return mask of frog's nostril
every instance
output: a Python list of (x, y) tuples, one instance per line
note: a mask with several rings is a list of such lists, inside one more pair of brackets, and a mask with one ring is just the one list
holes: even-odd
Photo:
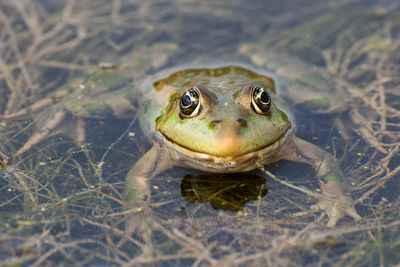
[(210, 122), (210, 128), (213, 129), (221, 129), (225, 128), (227, 129), (232, 127), (233, 126), (235, 128), (242, 128), (247, 127), (247, 121), (244, 119), (240, 118), (233, 121), (228, 119), (229, 120), (214, 120)]
[(219, 123), (220, 125), (221, 121), (222, 120), (214, 120), (210, 122), (210, 127), (212, 128), (216, 128)]
[(236, 121), (240, 127), (246, 127), (247, 125), (247, 121), (244, 119), (240, 118), (236, 120)]

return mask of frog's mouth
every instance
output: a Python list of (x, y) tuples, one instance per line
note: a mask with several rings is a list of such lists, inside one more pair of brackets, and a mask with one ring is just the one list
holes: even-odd
[(181, 157), (191, 159), (195, 161), (202, 160), (211, 161), (218, 164), (233, 164), (237, 162), (241, 162), (256, 158), (263, 160), (271, 155), (271, 153), (278, 151), (282, 144), (288, 139), (289, 133), (289, 128), (288, 131), (276, 140), (260, 148), (248, 151), (241, 153), (230, 153), (217, 155), (207, 152), (194, 150), (188, 147), (183, 146), (177, 143), (162, 133), (161, 133), (165, 139), (165, 143), (166, 143), (180, 154)]

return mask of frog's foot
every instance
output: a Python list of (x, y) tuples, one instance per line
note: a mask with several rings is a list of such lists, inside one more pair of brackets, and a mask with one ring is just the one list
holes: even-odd
[[(127, 237), (133, 235), (143, 240), (147, 246), (146, 247), (151, 248), (151, 234), (153, 230), (153, 223), (156, 223), (153, 214), (153, 210), (151, 206), (151, 196), (150, 179), (167, 169), (171, 167), (171, 158), (166, 150), (161, 150), (158, 144), (155, 144), (152, 149), (151, 149), (137, 161), (135, 165), (127, 174), (125, 185), (125, 194), (126, 205), (129, 209), (129, 213), (127, 216), (125, 228), (125, 234)], [(146, 254), (146, 248), (143, 248), (143, 253)]]
[[(26, 152), (39, 143), (52, 135), (63, 134), (71, 138), (78, 146), (85, 141), (85, 120), (91, 118), (100, 119), (112, 116), (119, 119), (131, 119), (136, 109), (127, 95), (131, 97), (134, 93), (134, 87), (131, 83), (132, 79), (129, 76), (129, 67), (115, 70), (110, 67), (109, 69), (97, 68), (89, 77), (86, 82), (74, 81), (73, 84), (79, 82), (79, 86), (70, 85), (75, 89), (65, 89), (59, 90), (40, 100), (25, 109), (9, 114), (0, 117), (4, 120), (9, 120), (30, 117), (36, 118), (31, 125), (35, 127), (34, 133), (28, 140), (15, 154), (16, 157)], [(68, 113), (73, 119), (66, 121), (65, 119)]]
[(151, 243), (152, 226), (152, 222), (154, 217), (153, 215), (153, 211), (150, 207), (146, 207), (139, 210), (134, 210), (131, 214), (126, 217), (125, 230), (125, 235), (128, 237), (134, 236), (137, 238), (141, 239), (144, 243), (149, 244)]
[(63, 121), (66, 116), (66, 112), (63, 110), (59, 110), (53, 114), (46, 120), (42, 126), (43, 127), (38, 127), (31, 137), (24, 143), (22, 147), (18, 149), (14, 156), (18, 156), (24, 153), (29, 150), (34, 146), (44, 140), (51, 135), (52, 131)]
[(144, 190), (149, 192), (143, 192), (139, 193), (139, 191), (135, 189), (130, 192), (126, 195), (126, 199), (127, 205), (130, 209), (128, 215), (126, 216), (124, 238), (120, 243), (128, 240), (132, 238), (136, 240), (143, 245), (141, 246), (143, 255), (150, 255), (152, 250), (152, 235), (153, 223), (154, 217), (153, 210), (150, 206), (151, 199), (150, 196), (150, 191), (147, 190), (147, 185), (144, 184)]
[(43, 98), (29, 106), (28, 108), (22, 109), (13, 113), (6, 114), (1, 116), (1, 119), (8, 120), (17, 119), (22, 118), (29, 115), (30, 114), (34, 114), (45, 108), (55, 104), (58, 101), (69, 94), (69, 90), (57, 90), (57, 91), (53, 93), (48, 96)]
[[(26, 142), (13, 156), (18, 156), (28, 151), (34, 146), (44, 140), (52, 134), (54, 129), (61, 124), (61, 122), (66, 118), (66, 113), (64, 109), (56, 107), (54, 108), (42, 113), (42, 117), (38, 119), (37, 126), (35, 131), (31, 137)], [(55, 104), (61, 99), (69, 94), (69, 90), (59, 90), (43, 98), (24, 109), (22, 109), (13, 113), (5, 114), (0, 117), (3, 120), (10, 120), (23, 118), (28, 116), (31, 114), (35, 114), (46, 108)]]
[(327, 225), (328, 227), (332, 227), (336, 225), (339, 219), (340, 219), (345, 215), (351, 216), (354, 220), (358, 221), (362, 219), (356, 210), (353, 204), (353, 201), (350, 196), (346, 196), (343, 191), (343, 184), (340, 182), (334, 181), (330, 181), (326, 183), (321, 183), (321, 186), (323, 194), (327, 198), (320, 199), (317, 205), (314, 206), (314, 209), (320, 210), (324, 210), (327, 214), (329, 219)]
[[(62, 132), (55, 130), (61, 128), (62, 124), (65, 120), (67, 113), (62, 107), (56, 107), (55, 105), (54, 109), (50, 108), (49, 110), (46, 110), (46, 114), (38, 120), (36, 128), (34, 132), (30, 138), (14, 153), (14, 156), (19, 156), (28, 151), (33, 147), (43, 141), (47, 138)], [(71, 132), (71, 128), (75, 129), (74, 130), (71, 137), (74, 141), (76, 145), (80, 145), (84, 141), (85, 137), (85, 130), (86, 122), (84, 118), (79, 118), (73, 121), (76, 125), (68, 127), (72, 125), (68, 124), (67, 128), (68, 132)]]

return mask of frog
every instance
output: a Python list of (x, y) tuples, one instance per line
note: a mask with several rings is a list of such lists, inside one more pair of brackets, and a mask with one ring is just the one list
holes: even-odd
[[(285, 160), (308, 164), (314, 168), (323, 194), (319, 197), (317, 207), (320, 211), (325, 210), (328, 218), (326, 225), (332, 228), (345, 214), (357, 221), (361, 219), (353, 204), (352, 198), (348, 193), (346, 181), (338, 163), (333, 156), (321, 148), (296, 136), (296, 122), (291, 108), (297, 108), (320, 114), (336, 113), (348, 109), (348, 104), (340, 93), (334, 95), (328, 90), (331, 82), (318, 72), (310, 71), (312, 75), (303, 81), (299, 79), (297, 71), (304, 75), (309, 68), (301, 65), (294, 64), (295, 60), (289, 59), (289, 67), (283, 70), (278, 66), (287, 66), (280, 62), (272, 68), (261, 69), (254, 64), (236, 62), (235, 64), (213, 64), (163, 68), (165, 61), (151, 67), (160, 71), (149, 76), (135, 64), (102, 64), (86, 80), (75, 88), (57, 91), (33, 104), (30, 108), (2, 116), (2, 120), (12, 120), (51, 106), (40, 121), (38, 129), (32, 136), (13, 156), (19, 156), (25, 153), (38, 143), (57, 131), (67, 114), (72, 114), (77, 122), (74, 135), (78, 143), (84, 140), (85, 118), (103, 118), (111, 116), (122, 119), (131, 118), (137, 114), (142, 132), (153, 146), (133, 165), (126, 175), (125, 188), (125, 196), (128, 206), (132, 208), (131, 224), (136, 228), (140, 227), (140, 212), (151, 212), (151, 179), (174, 167), (180, 167), (215, 173), (226, 173), (249, 172), (278, 161)], [(170, 45), (162, 45), (154, 49), (158, 51), (174, 50)], [(140, 53), (141, 55), (157, 57), (160, 53)], [(315, 93), (316, 85), (325, 90)], [(139, 78), (138, 73), (145, 74)], [(287, 59), (283, 55), (280, 59)]]
[[(348, 194), (342, 171), (334, 158), (323, 149), (296, 136), (295, 131), (295, 121), (289, 103), (293, 98), (278, 95), (275, 79), (270, 76), (253, 70), (246, 66), (230, 65), (210, 68), (187, 68), (167, 74), (162, 74), (163, 78), (152, 79), (143, 85), (147, 94), (143, 94), (144, 104), (140, 106), (138, 111), (141, 115), (141, 127), (153, 143), (152, 148), (141, 157), (127, 174), (125, 197), (134, 206), (139, 202), (141, 207), (149, 207), (151, 200), (151, 193), (149, 180), (175, 166), (217, 173), (227, 173), (248, 172), (281, 160), (286, 160), (309, 164), (314, 168), (324, 195), (319, 201), (318, 208), (325, 209), (329, 218), (326, 226), (334, 226), (345, 213), (356, 220), (362, 219), (353, 206), (351, 198)], [(317, 109), (331, 109), (331, 113), (340, 110), (342, 106), (327, 107), (318, 103), (322, 101), (318, 98), (314, 103), (307, 103)], [(297, 88), (285, 81), (291, 88), (301, 89), (302, 84)]]

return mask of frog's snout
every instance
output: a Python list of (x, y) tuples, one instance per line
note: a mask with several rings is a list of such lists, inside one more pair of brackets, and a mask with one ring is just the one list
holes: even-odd
[(221, 156), (237, 156), (242, 154), (242, 146), (245, 141), (241, 133), (242, 129), (247, 127), (247, 122), (245, 119), (238, 117), (240, 118), (225, 118), (218, 120), (214, 120), (210, 123), (217, 134), (216, 143), (216, 147), (218, 147), (218, 151)]
[(210, 128), (215, 129), (221, 130), (223, 127), (232, 126), (236, 128), (243, 128), (247, 127), (247, 122), (245, 119), (241, 118), (237, 118), (237, 119), (232, 121), (224, 120), (214, 120), (210, 122)]

